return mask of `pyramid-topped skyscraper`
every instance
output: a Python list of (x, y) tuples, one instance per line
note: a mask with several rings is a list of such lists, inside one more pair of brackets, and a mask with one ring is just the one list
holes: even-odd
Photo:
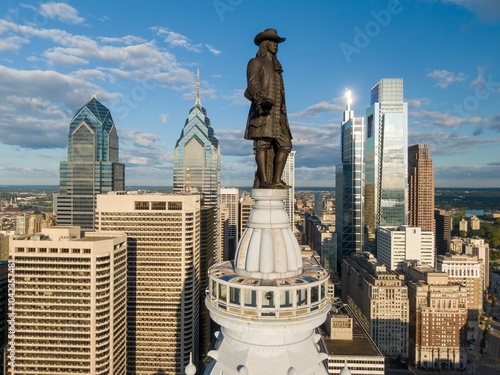
[(201, 103), (200, 93), (199, 72), (197, 75), (197, 88), (195, 104), (190, 110), (183, 129), (175, 147), (174, 158), (174, 164), (173, 185), (174, 193), (201, 193), (202, 205), (207, 206), (218, 206), (218, 198), (220, 187), (220, 151), (219, 142), (216, 137), (206, 110)]
[(57, 225), (80, 226), (83, 231), (92, 231), (96, 228), (94, 222), (96, 199), (97, 194), (124, 190), (125, 170), (124, 164), (119, 163), (119, 140), (115, 124), (108, 108), (98, 101), (94, 94), (91, 99), (77, 111), (70, 123), (68, 138), (67, 160), (60, 163), (60, 190), (57, 199)]
[[(215, 257), (222, 260), (222, 253), (220, 249), (220, 211), (219, 207), (220, 183), (220, 145), (216, 137), (206, 110), (201, 103), (200, 90), (200, 79), (198, 71), (197, 78), (195, 104), (190, 110), (184, 126), (175, 147), (174, 156), (173, 185), (174, 193), (193, 194), (201, 194), (201, 206), (207, 208), (212, 206), (214, 215), (212, 224), (202, 223), (203, 229), (214, 226), (213, 240), (216, 245)], [(208, 213), (204, 220), (210, 220)]]

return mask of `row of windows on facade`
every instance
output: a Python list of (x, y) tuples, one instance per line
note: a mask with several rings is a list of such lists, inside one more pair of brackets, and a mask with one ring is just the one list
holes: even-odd
[(152, 201), (154, 202), (146, 201), (135, 201), (134, 204), (136, 210), (166, 210), (167, 208), (167, 203), (168, 205), (168, 210), (174, 210), (181, 211), (182, 209), (182, 202), (163, 202), (165, 201), (158, 202)]

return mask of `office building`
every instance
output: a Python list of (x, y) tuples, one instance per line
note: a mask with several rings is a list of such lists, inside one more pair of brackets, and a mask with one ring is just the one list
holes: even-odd
[(92, 231), (96, 228), (94, 223), (96, 195), (112, 191), (124, 191), (125, 181), (125, 169), (124, 164), (119, 163), (119, 140), (116, 127), (109, 110), (93, 95), (91, 99), (77, 111), (70, 123), (68, 137), (67, 160), (60, 163), (60, 187), (56, 208), (58, 225), (71, 226), (80, 226), (83, 231)]
[(375, 240), (376, 228), (380, 226), (399, 226), (407, 223), (408, 201), (407, 185), (408, 153), (408, 113), (407, 104), (403, 99), (403, 79), (382, 79), (371, 89), (371, 105), (367, 110), (367, 115), (365, 150), (365, 207), (363, 215), (364, 219), (366, 236), (363, 241), (371, 243)]
[(467, 294), (466, 287), (450, 280), (447, 273), (437, 271), (429, 265), (420, 265), (415, 262), (406, 262), (402, 268), (407, 282), (410, 305), (410, 362), (425, 369), (446, 370), (464, 369), (467, 362), (466, 338), (467, 324)]
[(435, 209), (434, 213), (435, 227), (435, 231), (436, 251), (438, 255), (443, 255), (449, 252), (450, 249), (451, 233), (453, 226), (453, 219), (450, 213), (449, 213), (444, 210)]
[(401, 271), (405, 260), (416, 260), (424, 264), (428, 264), (433, 267), (435, 266), (434, 235), (432, 231), (425, 231), (420, 228), (403, 225), (398, 227), (379, 227), (377, 230), (377, 259), (386, 265), (389, 269)]
[(316, 246), (316, 251), (318, 248), (318, 244), (321, 242), (318, 238), (318, 234), (319, 232), (317, 227), (321, 225), (321, 220), (314, 215), (306, 215), (304, 220), (305, 236), (305, 244), (314, 249)]
[(321, 221), (323, 215), (324, 207), (324, 202), (323, 193), (321, 192), (317, 192), (315, 193), (314, 194), (314, 199), (313, 214), (319, 218)]
[(321, 246), (319, 251), (321, 261), (321, 265), (333, 276), (334, 274), (338, 274), (337, 261), (337, 233), (330, 230), (330, 228), (323, 226), (323, 227), (320, 233), (321, 237)]
[(417, 144), (408, 147), (408, 188), (409, 196), (408, 203), (409, 211), (408, 224), (413, 227), (419, 227), (425, 231), (434, 231), (434, 181), (433, 162), (431, 158), (428, 146), (424, 144)]
[(282, 179), (290, 188), (287, 189), (287, 196), (285, 200), (285, 211), (287, 212), (292, 230), (294, 230), (295, 198), (295, 161), (296, 151), (293, 150), (288, 154), (286, 163), (282, 175)]
[[(8, 340), (8, 298), (9, 300), (8, 291), (8, 262), (2, 259), (0, 262), (0, 346), (3, 350), (7, 350)], [(8, 362), (8, 358), (4, 358), (3, 351), (0, 357), (0, 368), (4, 370), (4, 361)], [(7, 372), (1, 372), (2, 374), (7, 375)], [(0, 238), (1, 241), (1, 235)], [(7, 252), (8, 255), (8, 249)]]
[(225, 221), (226, 225), (224, 229), (224, 236), (221, 235), (223, 246), (224, 260), (232, 260), (234, 257), (239, 237), (239, 230), (238, 226), (239, 216), (239, 188), (221, 188), (220, 193), (220, 207), (227, 209), (227, 218)]
[(162, 194), (137, 194), (111, 193), (97, 196), (96, 223), (99, 230), (106, 231), (120, 230), (126, 233), (128, 238), (127, 352), (127, 375), (149, 375), (162, 371), (167, 374), (182, 374), (192, 352), (195, 362), (198, 358), (200, 328), (199, 324), (200, 318), (200, 195)]
[(457, 254), (449, 254), (445, 255), (439, 255), (437, 259), (437, 270), (441, 272), (447, 273), (450, 281), (457, 283), (466, 287), (467, 295), (468, 321), (469, 326), (478, 330), (479, 314), (483, 312), (483, 282), (482, 278), (484, 265), (477, 255)]
[(16, 229), (15, 234), (18, 235), (23, 235), (28, 233), (29, 223), (29, 218), (26, 214), (22, 214), (16, 217)]
[(400, 274), (388, 269), (385, 264), (380, 263), (373, 255), (367, 252), (353, 253), (342, 261), (342, 300), (349, 305), (357, 319), (373, 340), (384, 356), (408, 358), (408, 326), (409, 321), (408, 290)]
[(241, 238), (243, 234), (247, 227), (247, 223), (252, 207), (253, 207), (254, 201), (247, 193), (243, 193), (243, 195), (240, 200), (240, 208), (239, 231), (239, 238)]
[(10, 236), (6, 234), (2, 233), (0, 233), (0, 261), (7, 261), (9, 256), (9, 242)]
[(480, 220), (477, 216), (473, 215), (470, 220), (471, 222), (471, 230), (480, 230)]
[(482, 262), (484, 266), (481, 277), (483, 281), (482, 287), (483, 291), (487, 290), (490, 284), (490, 253), (489, 244), (482, 238), (476, 236), (469, 238), (463, 238), (463, 254), (474, 255), (478, 257)]
[(340, 266), (343, 258), (354, 252), (358, 252), (362, 251), (363, 239), (363, 210), (364, 188), (364, 119), (361, 117), (354, 117), (354, 111), (350, 109), (351, 101), (351, 95), (348, 90), (346, 97), (347, 104), (344, 113), (341, 128), (341, 163), (336, 166), (336, 218), (335, 222), (338, 242), (337, 247), (338, 251), (337, 258)]
[(322, 339), (319, 345), (324, 346), (324, 350), (328, 355), (328, 374), (343, 374), (342, 370), (347, 366), (351, 374), (377, 375), (381, 375), (385, 374), (385, 358), (373, 341), (362, 327), (349, 307), (341, 301), (337, 299), (327, 317), (326, 321), (322, 326), (325, 330), (322, 335)]
[(464, 218), (462, 218), (459, 223), (459, 231), (467, 233), (468, 227), (468, 223), (466, 219)]
[(217, 259), (222, 260), (223, 256), (223, 250), (220, 245), (221, 241), (220, 232), (220, 202), (219, 198), (220, 190), (220, 145), (216, 137), (206, 110), (201, 104), (199, 72), (198, 75), (195, 105), (191, 109), (180, 136), (176, 143), (174, 154), (173, 187), (174, 193), (182, 193), (201, 194), (201, 206), (216, 207), (214, 221), (216, 223), (214, 236), (217, 249), (216, 254)]
[(214, 233), (217, 224), (212, 220), (216, 216), (215, 207), (202, 206), (200, 210), (200, 222), (201, 226), (200, 231), (200, 294), (199, 299), (200, 321), (199, 355), (202, 360), (205, 359), (211, 342), (213, 338), (212, 326), (209, 313), (204, 304), (205, 296), (205, 292), (208, 287), (208, 277), (206, 276), (210, 267), (214, 264), (216, 256), (215, 250), (216, 248)]
[(125, 374), (126, 364), (127, 243), (125, 234), (120, 232), (109, 233), (87, 232), (83, 238), (79, 227), (53, 227), (42, 229), (42, 233), (14, 237), (10, 243), (10, 256), (15, 268), (9, 282), (15, 284), (15, 334), (11, 342), (15, 347), (15, 365), (9, 374), (16, 375), (35, 374), (39, 375), (82, 374)]

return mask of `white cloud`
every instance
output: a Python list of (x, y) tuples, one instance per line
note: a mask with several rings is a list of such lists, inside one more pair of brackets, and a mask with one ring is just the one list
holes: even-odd
[(434, 86), (438, 86), (440, 88), (445, 89), (451, 84), (455, 82), (461, 82), (465, 80), (465, 73), (460, 73), (456, 74), (452, 72), (445, 70), (433, 70), (427, 74), (427, 77), (434, 79), (437, 81)]
[(410, 112), (409, 116), (413, 118), (419, 119), (426, 123), (435, 125), (447, 128), (457, 127), (464, 124), (479, 124), (483, 122), (482, 118), (478, 116), (463, 117), (461, 116), (445, 113), (434, 111), (414, 111)]
[(118, 37), (101, 37), (97, 38), (103, 43), (108, 44), (119, 44), (130, 45), (142, 43), (146, 42), (146, 40), (141, 37), (130, 35), (126, 35), (128, 36)]
[(195, 44), (190, 43), (188, 37), (176, 32), (172, 31), (167, 28), (161, 27), (153, 27), (152, 30), (159, 36), (164, 37), (165, 42), (172, 47), (180, 47), (192, 52), (200, 53), (202, 45), (201, 43)]
[(134, 146), (139, 147), (151, 149), (155, 149), (157, 146), (157, 142), (160, 141), (160, 137), (156, 135), (149, 133), (143, 132), (138, 130), (134, 130), (134, 131), (119, 135), (122, 139), (126, 139), (133, 142)]
[(49, 65), (54, 66), (82, 65), (90, 64), (88, 60), (69, 54), (62, 49), (52, 49), (54, 50), (44, 52), (44, 56), (48, 61)]
[(492, 148), (496, 147), (500, 141), (499, 138), (484, 137), (464, 135), (442, 131), (434, 131), (430, 132), (411, 132), (409, 136), (409, 144), (428, 144), (432, 155), (454, 155), (463, 154), (468, 149), (473, 150), (479, 148), (492, 147)]
[(432, 101), (428, 98), (417, 98), (413, 99), (408, 99), (407, 102), (409, 107), (412, 108), (420, 108), (424, 106), (427, 106)]
[(163, 124), (167, 124), (168, 116), (168, 114), (166, 114), (162, 113), (160, 116), (160, 120), (162, 123)]
[(206, 47), (209, 51), (210, 52), (215, 55), (217, 55), (221, 54), (221, 51), (216, 49), (211, 45), (207, 44), (205, 44)]
[(66, 3), (61, 3), (51, 2), (49, 3), (44, 3), (40, 5), (40, 12), (47, 17), (52, 19), (56, 19), (62, 22), (69, 24), (80, 24), (84, 22), (84, 18), (80, 17), (77, 10), (68, 4)]
[(243, 89), (234, 89), (231, 94), (221, 95), (222, 98), (226, 100), (230, 101), (231, 104), (236, 105), (243, 106), (247, 106), (251, 105), (249, 100), (245, 98)]
[(306, 118), (317, 117), (320, 113), (327, 112), (335, 112), (344, 110), (344, 106), (331, 102), (333, 101), (322, 101), (318, 103), (308, 107), (300, 112), (289, 114), (289, 117), (298, 118)]
[(24, 45), (29, 43), (29, 39), (27, 38), (15, 35), (14, 35), (6, 37), (0, 40), (0, 52), (3, 51), (17, 51), (21, 49), (23, 45)]
[(446, 3), (451, 3), (463, 7), (476, 14), (481, 20), (491, 22), (500, 19), (500, 2), (497, 0), (442, 0)]
[(137, 165), (149, 165), (150, 163), (148, 158), (144, 157), (140, 157), (134, 156), (136, 157), (130, 157), (125, 159), (127, 160), (123, 160), (128, 164)]

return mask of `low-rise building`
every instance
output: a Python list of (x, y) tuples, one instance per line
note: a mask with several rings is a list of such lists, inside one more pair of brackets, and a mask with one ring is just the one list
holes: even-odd
[(377, 259), (386, 265), (390, 270), (402, 270), (404, 261), (407, 260), (417, 260), (424, 264), (435, 265), (434, 234), (432, 231), (427, 231), (420, 228), (404, 225), (397, 227), (381, 227), (377, 228)]
[(346, 365), (352, 374), (375, 375), (383, 375), (385, 367), (385, 358), (374, 342), (356, 319), (349, 306), (342, 303), (339, 299), (333, 306), (331, 311), (328, 315), (326, 321), (322, 327), (324, 331), (320, 342), (323, 347), (322, 350), (328, 354), (328, 374), (339, 374)]

